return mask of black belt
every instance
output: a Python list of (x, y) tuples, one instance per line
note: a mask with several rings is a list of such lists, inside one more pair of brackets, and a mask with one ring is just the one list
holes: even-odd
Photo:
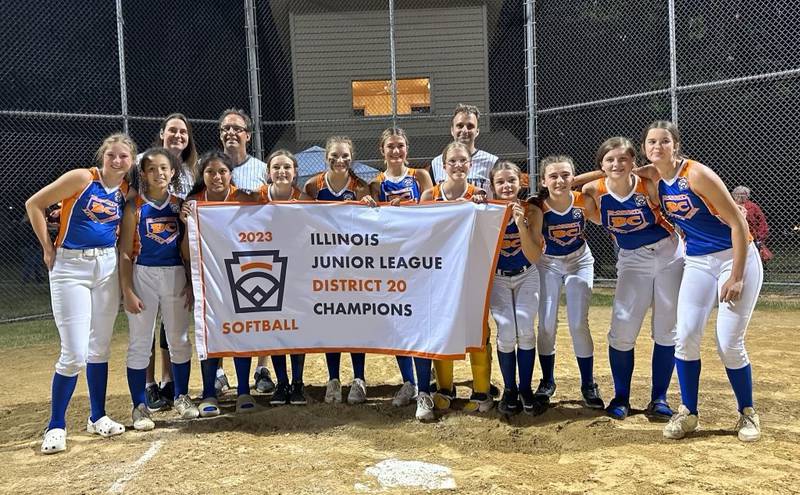
[(497, 269), (496, 274), (501, 276), (510, 277), (518, 275), (525, 272), (530, 269), (534, 265), (525, 265), (517, 269), (513, 270), (505, 270)]

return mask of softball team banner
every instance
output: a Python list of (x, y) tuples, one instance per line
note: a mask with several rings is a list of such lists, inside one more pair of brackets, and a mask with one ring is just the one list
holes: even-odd
[(196, 347), (200, 358), (260, 354), (343, 351), (414, 355), (435, 358), (463, 358), (467, 350), (480, 348), (486, 340), (489, 295), (498, 251), (509, 213), (505, 205), (458, 203), (372, 208), (355, 204), (290, 203), (263, 205), (224, 203), (198, 203), (188, 222), (195, 307)]

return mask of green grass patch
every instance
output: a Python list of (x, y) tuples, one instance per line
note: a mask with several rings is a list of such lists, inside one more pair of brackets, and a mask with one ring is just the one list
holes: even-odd
[[(40, 320), (34, 320), (17, 322), (4, 324), (0, 324), (0, 349), (5, 350), (22, 348), (50, 344), (55, 344), (59, 341), (58, 331), (54, 322), (52, 319), (44, 319)], [(115, 323), (114, 334), (124, 333), (128, 334), (128, 323), (127, 318), (123, 312), (120, 312)]]

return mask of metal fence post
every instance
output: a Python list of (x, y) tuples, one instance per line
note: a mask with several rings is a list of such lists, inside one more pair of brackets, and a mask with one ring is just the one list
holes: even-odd
[(122, 0), (116, 0), (116, 14), (118, 55), (119, 65), (120, 91), (121, 114), (123, 123), (123, 132), (129, 134), (128, 115), (127, 88), (126, 81), (125, 59), (124, 46), (124, 24), (122, 6)]
[(395, 34), (394, 4), (394, 0), (388, 0), (389, 8), (389, 33), (390, 53), (391, 93), (392, 121), (392, 127), (396, 129), (397, 111), (397, 95), (396, 72)]
[(259, 70), (257, 48), (256, 24), (255, 19), (255, 4), (253, 0), (245, 0), (244, 4), (246, 20), (246, 33), (248, 72), (249, 95), (250, 101), (250, 110), (253, 127), (253, 132), (251, 142), (253, 155), (259, 159), (263, 159), (260, 99)]
[(677, 77), (677, 62), (676, 45), (675, 12), (675, 0), (668, 0), (669, 32), (670, 66), (670, 91), (671, 113), (672, 122), (676, 125), (678, 124)]
[(537, 107), (536, 51), (535, 22), (535, 11), (534, 0), (526, 0), (525, 4), (526, 32), (526, 87), (528, 122), (528, 170), (531, 187), (531, 193), (535, 192), (538, 181), (538, 170), (536, 165), (538, 161), (538, 152), (537, 117), (536, 113)]

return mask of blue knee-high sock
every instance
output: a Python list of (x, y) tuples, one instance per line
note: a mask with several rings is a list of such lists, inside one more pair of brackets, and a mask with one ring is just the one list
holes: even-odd
[(249, 394), (250, 390), (249, 375), (252, 362), (252, 357), (234, 357), (234, 362), (237, 378), (237, 391), (238, 395), (242, 395)]
[(548, 383), (554, 383), (554, 374), (555, 354), (549, 355), (543, 355), (539, 355), (541, 370), (542, 368), (542, 380)]
[(580, 373), (582, 385), (590, 385), (594, 383), (593, 372), (593, 355), (588, 357), (576, 357)]
[(666, 400), (666, 395), (672, 376), (674, 368), (674, 346), (664, 346), (654, 343), (652, 359), (652, 383), (651, 400)]
[(515, 352), (502, 352), (498, 349), (497, 353), (499, 365), (503, 379), (505, 388), (514, 391), (518, 390), (516, 380), (517, 376), (516, 363), (516, 357)]
[(92, 422), (95, 422), (105, 415), (105, 404), (107, 387), (108, 373), (108, 363), (87, 363), (86, 372), (91, 410), (91, 414), (90, 418)]
[(749, 364), (742, 368), (736, 369), (725, 368), (730, 383), (732, 387), (738, 403), (738, 409), (740, 413), (747, 407), (753, 407), (752, 378), (752, 374), (751, 365)]
[(128, 367), (127, 370), (127, 379), (132, 402), (134, 408), (141, 404), (145, 404), (146, 368), (140, 369), (135, 369)]
[(413, 360), (411, 356), (405, 356), (397, 355), (396, 358), (403, 382), (410, 382), (416, 385), (414, 375), (414, 367)]
[(175, 363), (173, 362), (171, 366), (174, 386), (174, 397), (176, 400), (179, 396), (188, 394), (188, 386), (190, 377), (191, 365), (191, 359), (183, 363)]
[(681, 398), (682, 404), (688, 408), (691, 414), (697, 414), (699, 382), (701, 367), (701, 360), (686, 361), (675, 357), (675, 363), (679, 380), (679, 384), (681, 392)]
[(292, 371), (292, 383), (303, 383), (303, 375), (305, 359), (305, 354), (291, 354), (290, 356)]
[(328, 371), (329, 376), (329, 380), (336, 379), (340, 379), (340, 369), (341, 353), (325, 353), (326, 363)]
[(630, 396), (630, 387), (634, 366), (634, 350), (626, 351), (621, 351), (609, 346), (609, 358), (615, 390), (615, 398), (622, 400), (628, 401)]
[(219, 366), (219, 358), (210, 358), (201, 361), (201, 370), (203, 386), (202, 399), (216, 397), (215, 382), (216, 376), (216, 372)]
[(66, 429), (66, 424), (65, 417), (67, 409), (77, 383), (77, 376), (68, 377), (55, 372), (53, 378), (51, 396), (51, 417), (48, 426), (48, 430), (55, 428)]
[[(423, 392), (430, 393), (431, 389), (430, 385), (431, 379), (431, 367), (432, 363), (430, 359), (417, 357), (413, 357), (413, 364), (416, 371), (418, 392)], [(412, 361), (412, 358), (408, 359)]]
[(282, 354), (283, 355), (275, 355), (271, 356), (271, 359), (275, 373), (277, 381), (280, 383), (288, 383), (287, 363), (286, 359), (286, 355)]
[(358, 378), (365, 381), (365, 353), (351, 353), (351, 360), (354, 374), (354, 378)]
[(535, 348), (530, 350), (522, 349), (517, 349), (517, 359), (519, 371), (519, 390), (521, 391), (528, 392), (532, 390), (532, 383), (536, 352)]

